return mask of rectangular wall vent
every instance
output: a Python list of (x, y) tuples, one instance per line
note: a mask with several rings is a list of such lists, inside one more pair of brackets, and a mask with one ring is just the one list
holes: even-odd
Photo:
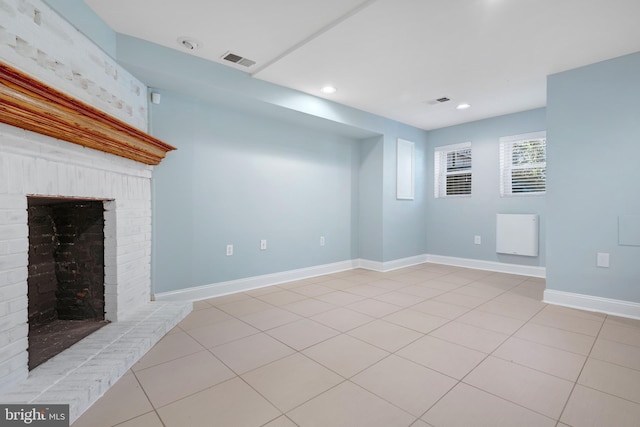
[(437, 105), (451, 101), (451, 98), (447, 97), (441, 97), (439, 98), (426, 101), (425, 102), (425, 103), (432, 106)]
[(247, 67), (251, 67), (251, 66), (255, 65), (256, 62), (238, 55), (230, 52), (227, 52), (226, 54), (222, 56), (222, 59)]

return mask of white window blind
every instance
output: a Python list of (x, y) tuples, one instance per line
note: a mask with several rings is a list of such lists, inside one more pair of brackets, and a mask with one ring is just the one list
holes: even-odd
[(525, 195), (537, 195), (544, 194), (546, 190), (546, 131), (527, 134), (510, 136), (500, 138), (500, 196)]
[(472, 160), (471, 141), (466, 143), (435, 147), (434, 166), (435, 175), (434, 196), (438, 198), (453, 196), (466, 196), (471, 195), (472, 183)]

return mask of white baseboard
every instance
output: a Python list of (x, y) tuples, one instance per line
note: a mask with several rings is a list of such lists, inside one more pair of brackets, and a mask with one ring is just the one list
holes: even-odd
[(380, 272), (386, 272), (398, 269), (420, 264), (427, 262), (427, 255), (419, 255), (411, 257), (385, 262), (381, 262), (362, 259), (357, 259), (357, 267)]
[(617, 316), (638, 319), (640, 319), (640, 303), (612, 299), (587, 295), (547, 289), (544, 291), (543, 302), (551, 304), (584, 310), (604, 313)]
[(350, 270), (358, 267), (358, 262), (353, 260), (334, 263), (258, 276), (251, 277), (207, 285), (160, 293), (155, 293), (155, 300), (160, 301), (195, 301), (235, 293), (308, 278)]
[(427, 254), (425, 258), (425, 262), (455, 266), (490, 271), (541, 278), (546, 278), (546, 267), (532, 266), (503, 263), (490, 261), (435, 255)]
[(545, 278), (545, 267), (540, 267), (519, 265), (469, 259), (424, 254), (416, 256), (384, 262), (373, 261), (364, 259), (351, 260), (306, 268), (246, 278), (154, 294), (154, 300), (161, 301), (195, 301), (279, 284), (353, 269), (360, 268), (381, 272), (386, 272), (427, 262), (470, 268)]

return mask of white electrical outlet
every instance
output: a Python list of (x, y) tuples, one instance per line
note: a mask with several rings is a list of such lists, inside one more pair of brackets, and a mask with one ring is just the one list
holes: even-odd
[(474, 244), (479, 245), (481, 244), (481, 236), (477, 235), (475, 236), (474, 237)]
[(608, 253), (597, 253), (597, 267), (604, 268), (609, 268), (610, 264), (610, 254)]
[(267, 241), (266, 239), (262, 239), (261, 241), (260, 239), (260, 250), (266, 250), (267, 248)]
[(232, 244), (228, 244), (226, 247), (226, 255), (228, 256), (232, 256), (233, 254), (233, 246)]
[(322, 236), (320, 238), (320, 246), (325, 246), (325, 238), (326, 237)]

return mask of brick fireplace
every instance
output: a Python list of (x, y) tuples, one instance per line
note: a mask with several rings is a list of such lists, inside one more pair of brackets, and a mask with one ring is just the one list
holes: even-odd
[[(77, 416), (94, 401), (165, 333), (189, 312), (189, 305), (150, 303), (151, 217), (151, 166), (138, 162), (66, 142), (8, 125), (0, 123), (0, 319), (0, 399), (4, 402), (42, 401), (72, 404), (72, 412)], [(29, 200), (36, 196), (75, 198), (100, 200), (104, 210), (104, 318), (112, 323), (29, 373), (28, 367), (28, 290), (29, 240), (28, 214)], [(94, 369), (79, 370), (83, 363), (92, 361), (107, 377), (98, 378)], [(110, 353), (119, 352), (122, 359), (118, 362), (113, 357), (98, 363), (104, 355), (98, 351), (101, 347)], [(83, 378), (81, 387), (73, 377), (74, 372)], [(80, 397), (69, 397), (72, 391), (80, 392)], [(63, 391), (50, 389), (54, 386), (67, 387)], [(126, 338), (128, 342), (118, 344), (118, 338)], [(90, 378), (96, 378), (95, 385), (91, 385)], [(145, 335), (135, 328), (143, 327)], [(133, 347), (133, 354), (127, 354)]]
[[(153, 167), (171, 147), (107, 115), (76, 101), (0, 64), (0, 139), (0, 400), (4, 403), (69, 403), (72, 422), (95, 401), (171, 328), (191, 310), (190, 304), (151, 302), (151, 179)], [(83, 277), (61, 294), (80, 304), (66, 309), (68, 313), (93, 312), (110, 323), (34, 369), (29, 371), (29, 307), (28, 284), (31, 258), (37, 260), (35, 248), (30, 248), (29, 238), (38, 226), (29, 226), (29, 213), (39, 218), (44, 228), (69, 228), (68, 220), (74, 216), (104, 215), (92, 229), (92, 233), (101, 234), (102, 244), (88, 246), (76, 254), (64, 249), (56, 255), (62, 261), (53, 267), (58, 282), (78, 276), (78, 259), (90, 252), (101, 252), (101, 279)], [(74, 213), (68, 208), (82, 204), (95, 206), (88, 213)], [(48, 310), (45, 303), (31, 315), (45, 317)], [(45, 224), (48, 214), (57, 215), (56, 224)], [(57, 235), (58, 243), (72, 239), (70, 234)], [(96, 301), (96, 288), (103, 288), (103, 295)], [(47, 279), (43, 279), (42, 290), (47, 294)], [(53, 199), (65, 199), (64, 203), (51, 203)]]

